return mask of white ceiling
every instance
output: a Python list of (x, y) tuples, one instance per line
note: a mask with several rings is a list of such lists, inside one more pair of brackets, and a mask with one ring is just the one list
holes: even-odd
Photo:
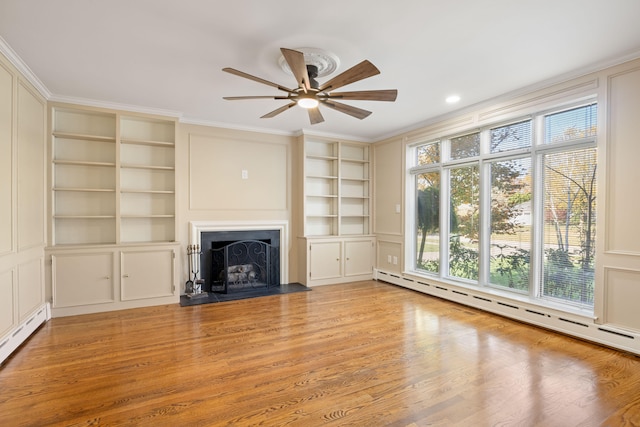
[[(92, 0), (0, 0), (0, 36), (42, 82), (54, 100), (79, 101), (154, 111), (176, 112), (186, 122), (281, 133), (310, 132), (373, 141), (416, 127), (432, 119), (521, 88), (573, 76), (640, 55), (640, 0), (406, 0), (384, 1), (360, 0), (326, 0), (315, 2), (296, 0)], [(326, 122), (311, 127), (306, 112), (296, 107), (268, 120), (258, 118), (287, 102), (272, 100), (224, 101), (223, 96), (284, 94), (273, 88), (220, 71), (229, 66), (288, 87), (295, 86), (293, 77), (278, 67), (279, 48), (315, 47), (330, 51), (341, 59), (337, 74), (367, 58), (381, 70), (381, 74), (345, 87), (340, 90), (399, 89), (397, 102), (344, 101), (374, 113), (362, 121), (327, 108), (322, 110)], [(463, 98), (455, 107), (445, 103), (445, 97), (455, 93)]]

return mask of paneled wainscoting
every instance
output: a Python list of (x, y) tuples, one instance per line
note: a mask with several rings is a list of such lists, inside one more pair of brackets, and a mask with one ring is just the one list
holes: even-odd
[(640, 358), (635, 356), (397, 286), (374, 281), (316, 287), (314, 291), (182, 308), (177, 304), (52, 319), (44, 325), (0, 368), (0, 426), (82, 425), (189, 426), (249, 425), (420, 426), (434, 425), (489, 426), (587, 426), (640, 424)]

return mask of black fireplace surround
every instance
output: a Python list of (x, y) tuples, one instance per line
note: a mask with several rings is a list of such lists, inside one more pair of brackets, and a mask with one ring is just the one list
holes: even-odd
[[(240, 231), (210, 231), (201, 233), (201, 264), (200, 278), (204, 280), (202, 290), (206, 292), (221, 292), (226, 293), (230, 291), (239, 292), (253, 289), (254, 285), (269, 287), (280, 287), (280, 230), (242, 230)], [(267, 258), (268, 269), (264, 271), (260, 261), (257, 265), (255, 260), (242, 260), (242, 253), (247, 251), (251, 252), (260, 251), (259, 259)], [(229, 263), (234, 267), (219, 264), (224, 260), (225, 247), (232, 248), (235, 255), (229, 255)], [(227, 268), (240, 268), (244, 267), (252, 270), (249, 274), (237, 274), (233, 271), (242, 271)], [(231, 276), (230, 284), (226, 283), (227, 276)], [(233, 280), (241, 275), (243, 280)], [(250, 265), (255, 264), (255, 268)]]

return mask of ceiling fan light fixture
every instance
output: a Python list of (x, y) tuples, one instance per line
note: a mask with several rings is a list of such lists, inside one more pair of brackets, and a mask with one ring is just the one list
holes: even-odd
[(280, 48), (283, 59), (296, 80), (296, 88), (290, 88), (229, 67), (223, 68), (222, 71), (270, 86), (287, 93), (287, 96), (247, 96), (223, 97), (228, 100), (253, 99), (262, 99), (287, 100), (288, 104), (278, 108), (260, 117), (263, 118), (271, 118), (297, 105), (307, 110), (311, 125), (322, 123), (324, 119), (319, 107), (320, 102), (327, 107), (361, 120), (369, 116), (372, 112), (343, 103), (336, 100), (395, 101), (397, 96), (397, 89), (383, 90), (355, 91), (334, 92), (334, 90), (381, 73), (369, 60), (364, 60), (321, 85), (314, 79), (322, 75), (321, 68), (312, 61), (308, 61), (306, 52), (285, 48)]
[(319, 101), (316, 99), (312, 97), (301, 97), (297, 100), (297, 104), (301, 107), (307, 109), (315, 108), (319, 106)]

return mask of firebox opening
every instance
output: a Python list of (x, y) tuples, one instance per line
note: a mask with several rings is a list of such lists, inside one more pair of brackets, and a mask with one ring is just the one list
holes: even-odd
[(201, 241), (203, 250), (201, 256), (201, 277), (204, 281), (203, 290), (207, 292), (227, 293), (249, 291), (261, 288), (280, 287), (280, 234), (278, 230), (248, 230), (244, 231), (224, 231), (202, 232)]

